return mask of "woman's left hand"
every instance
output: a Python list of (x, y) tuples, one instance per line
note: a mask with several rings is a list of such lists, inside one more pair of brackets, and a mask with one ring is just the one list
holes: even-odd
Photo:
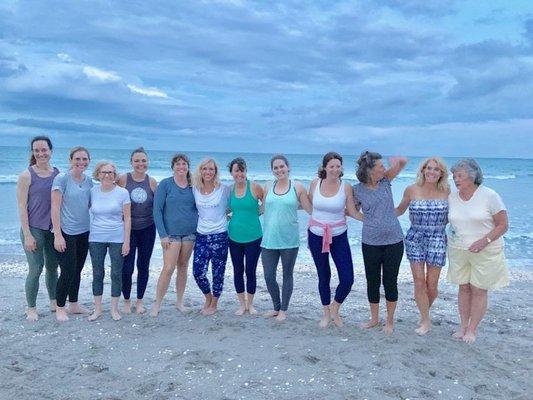
[(478, 253), (484, 249), (488, 244), (487, 240), (484, 238), (475, 242), (470, 246), (468, 250), (471, 252), (476, 253)]
[(130, 251), (130, 244), (128, 242), (124, 242), (122, 246), (122, 253), (121, 253), (124, 257), (128, 255)]

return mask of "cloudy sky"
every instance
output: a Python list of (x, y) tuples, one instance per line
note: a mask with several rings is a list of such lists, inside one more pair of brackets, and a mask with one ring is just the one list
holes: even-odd
[(2, 1), (0, 7), (0, 144), (23, 145), (35, 134), (50, 134), (58, 146), (84, 145), (95, 147), (133, 148), (141, 144), (150, 149), (262, 152), (319, 153), (332, 149), (353, 154), (367, 147), (387, 154), (531, 157), (533, 145), (533, 1), (527, 0), (455, 1), (451, 0), (249, 1), (232, 0), (152, 1)]

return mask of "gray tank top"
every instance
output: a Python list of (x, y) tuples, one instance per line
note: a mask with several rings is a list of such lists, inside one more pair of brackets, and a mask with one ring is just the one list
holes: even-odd
[(400, 224), (396, 215), (390, 181), (384, 178), (378, 182), (376, 189), (371, 189), (361, 183), (353, 185), (353, 193), (355, 203), (360, 205), (364, 216), (362, 232), (362, 243), (370, 245), (386, 245), (398, 243), (403, 240), (403, 233)]
[(51, 219), (51, 190), (54, 179), (59, 173), (58, 169), (54, 167), (50, 176), (46, 177), (40, 177), (31, 166), (28, 169), (30, 173), (31, 179), (28, 193), (27, 206), (29, 226), (35, 228), (45, 230), (49, 230), (52, 228)]
[(131, 210), (132, 230), (138, 230), (143, 229), (148, 227), (154, 223), (153, 216), (153, 202), (154, 194), (150, 186), (150, 180), (147, 174), (142, 182), (137, 182), (132, 178), (131, 173), (127, 173), (127, 179), (125, 188), (127, 189), (130, 195), (131, 203)]

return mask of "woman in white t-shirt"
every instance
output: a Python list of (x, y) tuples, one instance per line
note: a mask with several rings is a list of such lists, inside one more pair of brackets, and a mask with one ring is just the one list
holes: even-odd
[(121, 316), (118, 309), (118, 304), (122, 288), (122, 272), (124, 257), (129, 253), (130, 247), (131, 213), (131, 203), (129, 193), (126, 189), (116, 185), (117, 174), (115, 165), (107, 161), (101, 161), (96, 166), (92, 177), (100, 182), (100, 185), (93, 187), (91, 193), (89, 248), (93, 271), (93, 281), (92, 285), (95, 309), (89, 317), (90, 322), (102, 316), (102, 305), (103, 283), (105, 274), (104, 263), (108, 249), (111, 261), (111, 315), (114, 321), (120, 320)]
[(507, 211), (500, 196), (493, 190), (482, 185), (483, 177), (482, 170), (474, 159), (465, 159), (456, 163), (451, 169), (453, 179), (458, 191), (449, 195), (449, 213), (450, 231), (448, 237), (449, 266), (447, 278), (451, 282), (459, 285), (458, 301), (461, 329), (452, 336), (470, 344), (476, 340), (478, 325), (483, 318), (487, 308), (487, 290), (507, 286), (509, 282), (507, 268), (505, 260), (503, 235), (508, 229)]
[[(215, 160), (210, 158), (202, 160), (193, 177), (193, 193), (198, 213), (197, 235), (194, 247), (193, 272), (195, 280), (205, 297), (205, 303), (201, 311), (202, 315), (211, 315), (217, 312), (218, 300), (223, 290), (224, 276), (227, 259), (229, 243), (227, 217), (228, 202), (230, 193), (229, 187), (221, 184), (219, 180), (219, 170)], [(207, 277), (209, 263), (211, 263), (213, 281), (211, 285)]]

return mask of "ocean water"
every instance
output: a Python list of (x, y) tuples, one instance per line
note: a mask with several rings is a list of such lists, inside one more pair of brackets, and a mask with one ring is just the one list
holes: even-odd
[[(495, 190), (501, 195), (509, 213), (510, 227), (505, 236), (507, 260), (511, 267), (531, 268), (533, 261), (533, 212), (531, 199), (533, 195), (533, 159), (477, 158), (485, 177), (485, 185)], [(28, 166), (29, 153), (27, 148), (19, 147), (0, 147), (2, 155), (0, 165), (0, 261), (18, 260), (25, 259), (19, 236), (20, 227), (16, 199), (16, 183), (18, 174)], [(188, 152), (193, 170), (203, 158), (209, 156), (216, 160), (221, 171), (221, 178), (224, 183), (231, 183), (232, 180), (226, 166), (230, 160), (237, 156), (244, 157), (248, 165), (248, 175), (250, 179), (260, 182), (271, 180), (270, 161), (271, 154), (251, 153), (216, 153)], [(290, 163), (291, 177), (302, 182), (306, 187), (315, 177), (323, 155), (286, 154)], [(129, 171), (130, 150), (90, 149), (92, 161), (88, 171), (101, 159), (114, 161), (120, 173)], [(171, 175), (170, 160), (175, 151), (149, 151), (150, 165), (149, 174), (159, 181)], [(401, 200), (403, 189), (414, 181), (417, 168), (423, 158), (417, 157), (409, 157), (409, 163), (405, 169), (393, 183), (393, 192), (396, 205)], [(360, 248), (361, 226), (360, 222), (349, 220), (349, 238), (357, 266), (361, 267), (362, 259)], [(306, 264), (312, 265), (312, 261), (306, 245), (306, 227), (308, 218), (306, 212), (300, 211), (300, 230), (301, 244), (299, 259)], [(351, 183), (355, 183), (355, 155), (343, 154), (345, 174), (344, 179)], [(56, 148), (51, 163), (62, 171), (68, 168), (68, 149)], [(407, 211), (399, 220), (405, 232), (409, 226)], [(445, 158), (446, 163), (450, 166), (459, 158)], [(156, 245), (155, 257), (161, 258), (160, 246)], [(455, 190), (451, 180), (451, 188)]]

